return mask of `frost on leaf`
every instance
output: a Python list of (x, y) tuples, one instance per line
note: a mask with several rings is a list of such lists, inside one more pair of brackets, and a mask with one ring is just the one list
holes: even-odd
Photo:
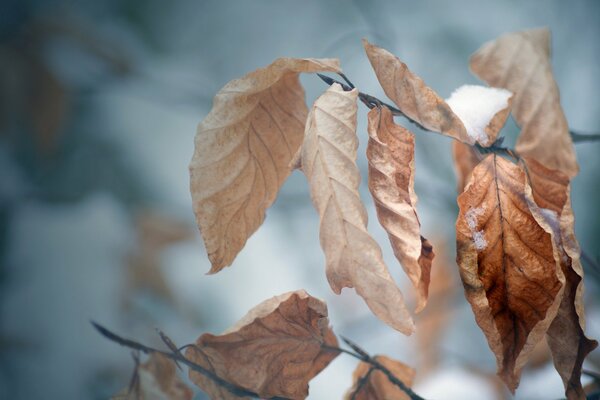
[(485, 44), (471, 57), (470, 66), (474, 74), (493, 86), (507, 89), (514, 93), (512, 105), (512, 113), (521, 130), (515, 149), (520, 155), (532, 157), (549, 168), (558, 169), (572, 178), (578, 171), (576, 156), (566, 119), (560, 103), (559, 90), (553, 76), (550, 57), (550, 33), (548, 29), (542, 28), (507, 34)]
[(584, 334), (585, 324), (583, 293), (583, 270), (580, 260), (580, 251), (574, 232), (574, 216), (571, 208), (569, 192), (569, 180), (567, 176), (556, 170), (548, 169), (533, 159), (525, 158), (525, 162), (534, 200), (538, 206), (543, 207), (541, 216), (544, 220), (553, 230), (556, 250), (560, 253), (561, 268), (565, 278), (565, 287), (563, 297), (557, 315), (547, 331), (547, 340), (553, 356), (554, 364), (562, 379), (565, 387), (565, 393), (568, 399), (577, 399), (585, 397), (581, 383), (581, 371), (584, 359), (597, 345), (597, 341), (588, 339)]
[[(353, 385), (344, 398), (347, 400), (409, 400), (410, 398), (404, 391), (390, 381), (384, 373), (378, 370), (372, 369), (372, 365), (361, 361), (353, 373)], [(415, 370), (403, 363), (384, 356), (380, 355), (374, 359), (386, 368), (407, 387), (411, 387), (415, 376)]]
[(564, 278), (559, 263), (559, 257), (555, 256), (551, 233), (540, 225), (532, 213), (531, 191), (522, 168), (496, 155), (489, 155), (475, 168), (464, 192), (458, 197), (459, 215), (456, 223), (457, 245), (457, 260), (467, 299), (471, 304), (478, 324), (482, 329), (497, 360), (498, 373), (513, 392), (518, 385), (521, 370), (534, 346), (544, 335), (557, 312), (562, 296)]
[(356, 165), (358, 141), (356, 134), (357, 90), (346, 92), (338, 84), (334, 84), (315, 101), (307, 120), (305, 136), (301, 157), (302, 169), (309, 183), (312, 201), (320, 216), (320, 242), (326, 257), (326, 271), (328, 280), (334, 292), (339, 294), (344, 287), (354, 287), (377, 317), (402, 333), (411, 334), (414, 329), (413, 321), (405, 305), (403, 297), (384, 263), (380, 247), (367, 231), (367, 214), (359, 196), (360, 174)]
[(494, 143), (500, 130), (504, 125), (509, 113), (512, 94), (510, 91), (504, 89), (487, 87), (476, 85), (463, 85), (455, 90), (446, 101), (448, 105), (456, 115), (460, 118), (464, 125), (469, 136), (479, 143), (483, 146), (489, 146)]
[(263, 222), (266, 210), (274, 201), (280, 188), (292, 169), (289, 164), (302, 142), (307, 110), (304, 98), (304, 91), (299, 81), (299, 74), (303, 72), (339, 71), (338, 61), (331, 59), (302, 59), (280, 58), (265, 68), (254, 71), (241, 78), (228, 82), (215, 96), (212, 110), (198, 126), (195, 142), (195, 150), (190, 166), (190, 186), (194, 210), (212, 266), (210, 273), (214, 273), (231, 264), (250, 236)]
[(449, 136), (468, 144), (474, 144), (475, 140), (468, 134), (461, 120), (438, 94), (426, 85), (423, 80), (409, 70), (407, 66), (395, 56), (386, 50), (371, 44), (365, 40), (362, 41), (371, 64), (385, 93), (407, 117), (429, 130)]
[(154, 353), (149, 357), (148, 361), (140, 365), (136, 368), (133, 386), (124, 390), (112, 398), (112, 400), (191, 400), (193, 396), (193, 392), (177, 375), (175, 363), (164, 355)]
[[(322, 345), (337, 346), (337, 341), (329, 325), (325, 303), (300, 290), (274, 297), (260, 304), (253, 309), (234, 326), (221, 335), (203, 334), (185, 353), (186, 358), (214, 373), (227, 382), (256, 393), (262, 398), (280, 397), (294, 399), (304, 399), (308, 394), (308, 382), (328, 365), (339, 353), (323, 349)], [(235, 399), (239, 398), (207, 377), (190, 369), (190, 379), (213, 399)]]
[(369, 189), (374, 199), (379, 221), (388, 234), (394, 253), (417, 290), (417, 313), (425, 307), (427, 301), (431, 267), (434, 255), (431, 244), (420, 234), (420, 224), (416, 211), (417, 196), (414, 190), (414, 134), (401, 126), (394, 123), (390, 109), (375, 107), (368, 113), (368, 123), (369, 141), (367, 151), (367, 157), (369, 165)]

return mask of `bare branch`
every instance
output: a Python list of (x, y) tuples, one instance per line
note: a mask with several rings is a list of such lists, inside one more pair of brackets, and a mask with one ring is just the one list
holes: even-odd
[(572, 139), (574, 143), (580, 143), (590, 141), (600, 141), (600, 134), (596, 133), (597, 134), (585, 134), (571, 130), (570, 133)]

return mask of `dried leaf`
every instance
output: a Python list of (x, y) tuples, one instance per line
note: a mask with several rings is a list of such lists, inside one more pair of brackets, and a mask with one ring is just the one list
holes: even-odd
[(565, 393), (568, 399), (576, 399), (585, 398), (585, 394), (581, 385), (581, 370), (584, 359), (597, 345), (597, 341), (588, 339), (585, 335), (585, 319), (583, 307), (583, 270), (580, 260), (580, 251), (574, 232), (574, 217), (571, 207), (569, 195), (569, 178), (557, 170), (548, 169), (533, 159), (525, 158), (528, 175), (536, 204), (543, 208), (546, 218), (550, 220), (559, 233), (555, 239), (555, 244), (559, 249), (561, 256), (561, 266), (565, 279), (564, 295), (556, 316), (549, 328), (547, 334), (548, 343), (553, 356), (555, 368), (559, 372), (565, 386)]
[(307, 110), (304, 99), (304, 92), (299, 81), (299, 72), (339, 71), (338, 61), (330, 59), (303, 59), (281, 58), (266, 67), (250, 73), (225, 85), (215, 96), (212, 110), (198, 126), (195, 142), (195, 151), (190, 166), (190, 186), (195, 214), (212, 266), (210, 273), (214, 273), (231, 264), (250, 236), (263, 223), (266, 209), (274, 202), (279, 189), (292, 170), (289, 164), (302, 142)]
[(394, 253), (417, 290), (417, 312), (421, 311), (427, 303), (431, 266), (434, 255), (431, 244), (420, 235), (420, 224), (416, 211), (417, 196), (414, 190), (414, 134), (401, 126), (394, 123), (392, 114), (387, 107), (372, 109), (368, 115), (368, 123), (369, 141), (367, 151), (367, 158), (369, 162), (369, 189), (374, 199), (379, 221), (388, 234)]
[(457, 198), (460, 210), (456, 225), (457, 239), (457, 258), (466, 296), (472, 307), (478, 324), (486, 336), (489, 344), (497, 359), (498, 373), (513, 392), (518, 385), (521, 370), (534, 346), (542, 338), (556, 314), (562, 297), (564, 277), (560, 269), (559, 256), (555, 251), (552, 240), (552, 228), (538, 219), (540, 213), (535, 207), (525, 173), (522, 168), (492, 153), (475, 168), (464, 192)]
[(457, 141), (452, 141), (452, 147), (453, 157), (456, 175), (457, 175), (457, 192), (462, 193), (472, 171), (479, 163), (483, 156), (473, 147)]
[[(346, 399), (361, 400), (410, 400), (409, 396), (397, 386), (390, 382), (386, 375), (382, 372), (378, 370), (371, 370), (372, 366), (364, 362), (360, 362), (355, 370), (353, 374), (353, 385), (345, 397)], [(415, 376), (415, 370), (403, 363), (381, 355), (374, 358), (385, 367), (397, 378), (404, 383), (407, 387), (411, 387)]]
[(175, 363), (165, 356), (154, 352), (145, 363), (138, 366), (136, 370), (136, 378), (134, 387), (125, 389), (120, 393), (113, 397), (113, 400), (191, 400), (193, 396), (193, 392), (177, 375)]
[(473, 72), (491, 86), (505, 88), (514, 93), (512, 112), (518, 124), (522, 129), (515, 149), (522, 155), (533, 157), (547, 167), (560, 170), (570, 177), (576, 176), (578, 169), (575, 152), (564, 113), (560, 104), (559, 90), (553, 76), (550, 57), (550, 31), (546, 28), (542, 28), (507, 34), (482, 46), (471, 58), (470, 65)]
[[(332, 361), (339, 353), (323, 349), (322, 345), (337, 346), (337, 341), (332, 331), (328, 326), (327, 307), (325, 303), (300, 290), (274, 297), (260, 304), (253, 309), (234, 326), (221, 335), (204, 334), (197, 339), (195, 346), (187, 348), (185, 354), (187, 358), (211, 371), (228, 382), (259, 394), (262, 399), (278, 396), (293, 399), (304, 399), (308, 394), (308, 382)], [(235, 399), (240, 398), (199, 373), (190, 369), (190, 379), (213, 399)]]
[(403, 62), (386, 50), (371, 44), (363, 38), (363, 44), (368, 57), (380, 83), (385, 93), (407, 117), (429, 130), (441, 133), (459, 140), (468, 144), (474, 144), (474, 138), (469, 136), (461, 120), (450, 108), (442, 98), (424, 83), (422, 79), (411, 72)]
[(358, 142), (356, 134), (357, 89), (345, 93), (339, 84), (334, 84), (321, 96), (315, 102), (308, 117), (304, 143), (302, 149), (302, 167), (309, 183), (312, 201), (320, 216), (320, 242), (326, 257), (326, 266), (327, 277), (332, 288), (338, 295), (343, 287), (354, 287), (376, 316), (394, 328), (406, 334), (412, 334), (414, 327), (411, 316), (406, 308), (402, 294), (390, 275), (383, 259), (380, 247), (367, 231), (367, 213), (360, 199), (358, 191), (360, 176), (356, 163)]

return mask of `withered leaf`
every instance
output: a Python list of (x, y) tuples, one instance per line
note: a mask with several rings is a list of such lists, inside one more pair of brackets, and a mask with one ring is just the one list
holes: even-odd
[(301, 155), (302, 169), (308, 180), (313, 203), (320, 216), (320, 242), (326, 257), (326, 271), (328, 280), (334, 292), (339, 294), (344, 287), (354, 287), (376, 316), (394, 328), (406, 334), (412, 334), (414, 327), (411, 316), (406, 308), (402, 294), (390, 275), (383, 259), (380, 247), (367, 231), (367, 213), (360, 199), (358, 191), (360, 176), (356, 163), (358, 142), (356, 134), (357, 90), (345, 92), (339, 84), (334, 84), (316, 100), (308, 116), (305, 137)]
[(562, 296), (564, 277), (560, 269), (559, 256), (554, 251), (551, 228), (540, 223), (533, 214), (534, 206), (531, 193), (523, 168), (493, 154), (486, 157), (474, 170), (465, 191), (457, 198), (460, 210), (456, 224), (457, 244), (457, 260), (467, 299), (471, 304), (477, 322), (485, 334), (497, 361), (498, 373), (512, 392), (518, 386), (521, 370), (534, 346), (544, 335), (557, 312)]
[(379, 81), (385, 93), (407, 117), (429, 130), (441, 133), (472, 145), (475, 141), (473, 137), (469, 136), (462, 122), (441, 97), (425, 84), (422, 79), (410, 71), (406, 65), (395, 56), (386, 50), (371, 44), (363, 38), (363, 43), (367, 55)]
[(565, 278), (565, 287), (562, 301), (557, 314), (550, 326), (547, 333), (547, 341), (553, 356), (554, 364), (562, 379), (565, 386), (565, 393), (568, 399), (577, 399), (586, 398), (581, 383), (581, 370), (584, 359), (597, 345), (597, 341), (588, 339), (585, 335), (585, 319), (583, 305), (583, 270), (580, 260), (580, 249), (574, 233), (574, 217), (570, 202), (568, 177), (557, 170), (548, 169), (533, 159), (524, 157), (535, 203), (544, 209), (544, 215), (559, 233), (555, 238), (555, 244), (560, 254), (561, 267)]
[(388, 108), (375, 107), (368, 113), (368, 125), (369, 139), (367, 151), (369, 170), (368, 187), (374, 199), (379, 221), (388, 234), (394, 253), (417, 290), (417, 312), (421, 311), (427, 303), (431, 266), (434, 255), (431, 244), (420, 234), (420, 224), (416, 211), (417, 196), (414, 190), (414, 134), (401, 126), (394, 123), (392, 114)]
[(302, 142), (307, 110), (304, 98), (304, 91), (299, 81), (299, 74), (303, 72), (339, 71), (338, 61), (331, 59), (304, 59), (280, 58), (265, 68), (254, 71), (241, 78), (228, 82), (215, 96), (212, 110), (198, 126), (195, 142), (195, 150), (190, 166), (190, 186), (194, 210), (212, 266), (210, 273), (214, 273), (231, 264), (250, 236), (263, 223), (266, 209), (275, 201), (278, 191), (291, 171), (289, 164)]
[[(198, 338), (195, 345), (186, 350), (185, 356), (230, 383), (256, 393), (262, 398), (279, 397), (294, 399), (304, 399), (308, 394), (308, 382), (322, 370), (339, 354), (325, 349), (322, 345), (337, 346), (337, 340), (328, 325), (327, 308), (325, 303), (300, 290), (277, 296), (265, 301), (254, 308), (234, 326), (221, 335), (204, 334)], [(190, 370), (190, 379), (213, 399), (235, 399), (240, 398), (200, 373)]]
[(462, 193), (466, 184), (468, 181), (471, 173), (483, 157), (474, 147), (465, 144), (457, 141), (452, 141), (452, 151), (455, 170), (457, 178), (457, 192)]
[[(409, 400), (410, 398), (406, 393), (393, 383), (389, 381), (388, 377), (381, 371), (372, 369), (372, 365), (361, 361), (353, 373), (353, 385), (344, 398), (348, 400)], [(411, 387), (415, 376), (415, 370), (403, 363), (384, 356), (380, 355), (374, 359), (385, 367), (397, 378), (408, 387)]]
[(191, 400), (193, 396), (193, 391), (178, 377), (175, 364), (172, 360), (161, 354), (153, 353), (146, 362), (138, 366), (136, 370), (136, 376), (133, 387), (125, 389), (120, 393), (113, 397), (113, 400)]
[(550, 57), (550, 31), (546, 28), (542, 28), (507, 34), (485, 44), (471, 57), (470, 66), (473, 72), (491, 86), (505, 88), (514, 93), (512, 112), (517, 123), (522, 129), (515, 148), (521, 155), (533, 157), (547, 167), (560, 170), (570, 177), (576, 176), (578, 169), (575, 152), (564, 113), (560, 104), (559, 90), (553, 76)]

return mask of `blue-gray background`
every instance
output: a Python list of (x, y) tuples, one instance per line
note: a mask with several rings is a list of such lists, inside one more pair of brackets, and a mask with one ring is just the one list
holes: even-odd
[[(209, 264), (194, 222), (188, 188), (188, 171), (196, 125), (209, 112), (212, 97), (225, 83), (282, 56), (339, 58), (346, 73), (362, 91), (383, 97), (359, 42), (363, 36), (395, 53), (444, 98), (463, 83), (478, 83), (468, 70), (468, 56), (483, 43), (507, 32), (542, 26), (552, 28), (553, 66), (570, 127), (585, 132), (599, 131), (600, 109), (596, 90), (600, 87), (600, 3), (593, 1), (414, 2), (394, 1), (161, 1), (157, 0), (55, 1), (4, 0), (0, 12), (0, 398), (102, 399), (127, 385), (133, 363), (128, 351), (101, 338), (89, 325), (90, 318), (147, 343), (158, 344), (154, 328), (161, 328), (180, 344), (189, 343), (203, 332), (220, 333), (261, 300), (300, 287), (327, 301), (334, 330), (355, 340), (372, 353), (385, 353), (417, 367), (416, 390), (428, 398), (482, 399), (509, 396), (497, 390), (487, 375), (494, 373), (494, 360), (461, 293), (452, 254), (455, 213), (455, 181), (447, 138), (417, 132), (417, 191), (423, 228), (451, 269), (457, 289), (447, 296), (454, 312), (440, 340), (431, 345), (440, 359), (432, 370), (423, 370), (417, 335), (407, 339), (375, 319), (351, 289), (336, 297), (328, 287), (324, 272), (324, 258), (319, 247), (317, 217), (311, 205), (304, 176), (293, 173), (259, 231), (250, 240), (231, 267), (214, 276), (206, 276)], [(596, 209), (600, 199), (600, 144), (588, 143), (576, 145), (582, 171), (572, 184), (579, 239), (584, 250), (593, 257), (599, 255), (600, 215)], [(355, 361), (341, 356), (311, 383), (311, 399), (339, 398), (349, 386)], [(548, 363), (526, 370), (516, 398), (531, 399), (559, 398), (562, 394), (561, 381)], [(362, 195), (370, 214), (370, 229), (383, 248), (388, 265), (410, 299), (411, 290), (388, 246), (386, 235), (378, 225), (363, 179)], [(593, 337), (600, 336), (599, 274), (586, 264), (588, 328)], [(309, 103), (325, 88), (315, 76), (303, 76)], [(365, 109), (361, 107), (359, 164), (365, 178)], [(515, 125), (511, 120), (505, 130), (509, 144), (514, 143)], [(587, 368), (599, 369), (600, 356), (596, 352)]]

